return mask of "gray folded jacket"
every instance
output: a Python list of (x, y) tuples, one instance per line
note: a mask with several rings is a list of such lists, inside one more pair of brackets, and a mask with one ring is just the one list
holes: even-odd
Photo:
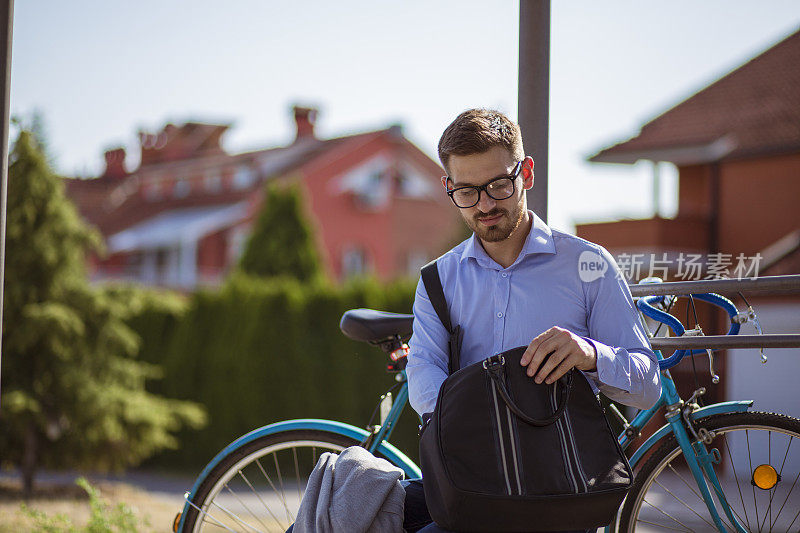
[(385, 460), (374, 456), (358, 445), (344, 449), (338, 456), (332, 453), (322, 454), (310, 477), (294, 524), (293, 533), (360, 533), (365, 532), (402, 533), (405, 491), (400, 482), (403, 477), (403, 471)]

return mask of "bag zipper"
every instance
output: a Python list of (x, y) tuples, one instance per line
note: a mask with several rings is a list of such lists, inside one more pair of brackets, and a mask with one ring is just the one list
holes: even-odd
[(520, 468), (519, 459), (516, 448), (517, 437), (517, 433), (513, 424), (510, 409), (506, 405), (506, 409), (509, 432), (509, 437), (511, 445), (511, 453), (513, 458), (513, 462), (515, 470), (518, 494), (521, 496), (523, 494), (522, 491), (520, 475)]
[(502, 427), (500, 414), (497, 397), (496, 384), (492, 379), (492, 390), (497, 426), (497, 435), (500, 445), (500, 449), (506, 486), (508, 495), (513, 495), (509, 478), (506, 454), (502, 436)]
[[(569, 445), (568, 445), (563, 426), (563, 417), (556, 421), (556, 423), (562, 447), (562, 457), (565, 463), (565, 469), (568, 473), (574, 493), (578, 494), (579, 490), (569, 451)], [(557, 388), (554, 384), (551, 398), (551, 403), (553, 410), (557, 409), (557, 403), (556, 394)]]
[(578, 477), (583, 487), (583, 492), (588, 492), (588, 487), (586, 479), (587, 479), (582, 467), (578, 453), (572, 429), (571, 421), (569, 417), (568, 409), (566, 409), (564, 413), (565, 423), (565, 427), (571, 444), (571, 448), (575, 462), (575, 466), (577, 467)]

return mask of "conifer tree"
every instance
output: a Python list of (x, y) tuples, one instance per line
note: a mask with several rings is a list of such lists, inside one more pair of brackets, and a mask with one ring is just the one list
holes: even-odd
[(316, 246), (311, 228), (303, 213), (302, 200), (299, 189), (295, 186), (283, 188), (269, 183), (266, 188), (263, 206), (240, 262), (240, 268), (244, 273), (262, 277), (285, 276), (295, 278), (303, 282), (312, 281), (320, 276), (321, 268)]
[(116, 469), (139, 462), (156, 451), (177, 444), (172, 433), (183, 425), (197, 426), (203, 423), (204, 412), (194, 404), (161, 398), (145, 391), (145, 379), (158, 376), (158, 368), (136, 360), (139, 338), (125, 323), (129, 305), (110, 291), (88, 285), (84, 264), (87, 251), (98, 246), (99, 238), (82, 221), (64, 193), (62, 180), (53, 173), (34, 135), (22, 129), (14, 145), (9, 165), (5, 291), (3, 322), (2, 396), (0, 400), (0, 460), (20, 467), (25, 493), (30, 494), (38, 467)]

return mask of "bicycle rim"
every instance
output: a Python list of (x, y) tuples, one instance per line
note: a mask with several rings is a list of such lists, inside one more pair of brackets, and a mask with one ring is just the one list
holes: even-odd
[[(800, 426), (800, 420), (777, 414), (752, 412), (711, 416), (697, 422), (697, 427), (712, 431), (713, 439), (707, 450), (718, 449), (721, 462), (714, 467), (724, 494), (719, 494), (708, 484), (724, 527), (729, 531), (738, 531), (719, 503), (724, 500), (729, 504), (734, 519), (747, 531), (770, 531), (783, 532), (800, 530)], [(636, 481), (624, 504), (621, 516), (620, 531), (643, 533), (670, 531), (718, 531), (674, 436), (669, 436), (638, 472)], [(777, 475), (777, 480), (762, 484), (765, 488), (759, 488), (752, 483), (756, 469), (762, 465), (769, 465)]]
[(303, 430), (283, 432), (262, 437), (231, 452), (207, 477), (192, 500), (192, 509), (184, 527), (184, 531), (209, 533), (218, 532), (283, 532), (294, 522), (309, 477), (321, 454), (328, 452), (338, 453), (348, 446), (358, 445), (356, 441), (340, 435), (323, 431)]

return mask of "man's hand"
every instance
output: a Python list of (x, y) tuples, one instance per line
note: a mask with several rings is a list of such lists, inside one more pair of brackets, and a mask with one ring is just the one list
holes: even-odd
[[(533, 339), (523, 354), (520, 362), (522, 366), (528, 366), (527, 375), (535, 378), (536, 383), (543, 383), (552, 384), (573, 367), (584, 371), (592, 371), (596, 369), (597, 356), (594, 348), (591, 343), (569, 331), (560, 327), (554, 326)], [(543, 366), (542, 361), (546, 358), (547, 354), (551, 354)]]

